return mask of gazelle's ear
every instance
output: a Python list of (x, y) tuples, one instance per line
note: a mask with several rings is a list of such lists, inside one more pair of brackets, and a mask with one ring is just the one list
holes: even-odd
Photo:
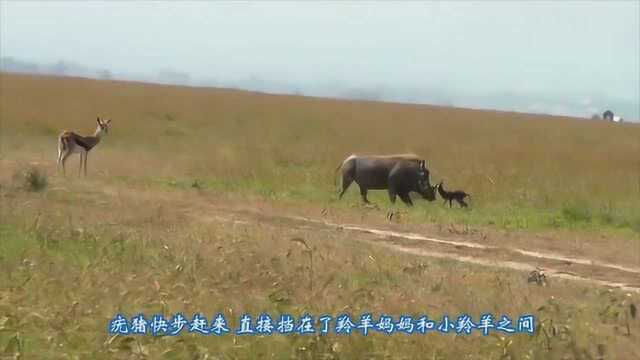
[(105, 124), (109, 125), (111, 123), (112, 119), (108, 119), (105, 123)]
[(99, 117), (97, 117), (97, 123), (100, 125), (102, 125), (101, 121)]

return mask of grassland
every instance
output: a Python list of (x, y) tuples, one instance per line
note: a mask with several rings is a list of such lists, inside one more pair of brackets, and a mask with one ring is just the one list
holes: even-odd
[[(89, 166), (118, 181), (171, 186), (190, 186), (194, 181), (213, 190), (244, 192), (274, 199), (331, 204), (335, 198), (334, 168), (350, 153), (383, 153), (414, 152), (426, 158), (434, 181), (444, 180), (449, 188), (462, 188), (473, 195), (472, 210), (451, 212), (439, 206), (421, 207), (414, 220), (464, 223), (533, 230), (563, 228), (609, 229), (637, 236), (640, 229), (640, 127), (633, 124), (612, 124), (598, 121), (424, 106), (330, 100), (288, 96), (274, 96), (242, 92), (74, 79), (2, 75), (0, 106), (2, 110), (2, 156), (49, 163), (54, 156), (55, 138), (62, 128), (91, 133), (96, 115), (114, 119), (113, 131)], [(334, 206), (356, 205), (359, 200), (354, 186), (345, 202)], [(371, 195), (382, 206), (388, 202), (384, 192)]]
[[(563, 118), (409, 105), (342, 101), (141, 84), (1, 74), (0, 85), (0, 269), (0, 353), (5, 357), (40, 358), (295, 358), (554, 359), (639, 358), (640, 321), (632, 316), (631, 304), (639, 304), (638, 295), (559, 280), (544, 288), (529, 284), (521, 273), (396, 253), (371, 245), (350, 232), (308, 230), (283, 222), (239, 223), (218, 221), (206, 204), (244, 204), (268, 211), (280, 207), (318, 214), (324, 208), (346, 221), (383, 222), (387, 199), (385, 193), (372, 194), (371, 199), (384, 208), (378, 212), (361, 208), (355, 188), (341, 203), (335, 200), (334, 168), (350, 153), (416, 152), (426, 157), (433, 179), (473, 193), (471, 210), (450, 210), (437, 203), (418, 203), (396, 226), (467, 225), (490, 231), (507, 231), (569, 234), (594, 256), (604, 253), (631, 262), (637, 258), (640, 228), (640, 127)], [(109, 337), (106, 323), (117, 313), (178, 313), (224, 313), (232, 319), (240, 313), (359, 313), (419, 314), (468, 313), (477, 318), (482, 313), (535, 314), (543, 323), (536, 335), (501, 336), (341, 336), (205, 337), (191, 334), (178, 337)], [(68, 180), (55, 173), (56, 135), (63, 129), (92, 132), (96, 115), (113, 119), (113, 130), (88, 158), (89, 179), (76, 179), (77, 158), (71, 159)], [(31, 165), (46, 173), (48, 183), (37, 190), (18, 174)], [(550, 246), (570, 248), (559, 240)]]
[[(231, 201), (207, 194), (179, 194), (173, 191), (112, 188), (95, 189), (101, 182), (96, 180), (64, 185), (57, 182), (48, 192), (36, 193), (4, 188), (0, 250), (3, 275), (0, 279), (0, 344), (6, 356), (20, 353), (23, 358), (89, 358), (244, 359), (273, 358), (330, 359), (381, 358), (417, 359), (590, 359), (602, 354), (607, 358), (630, 359), (639, 355), (635, 342), (640, 333), (640, 321), (631, 317), (630, 305), (639, 303), (640, 295), (554, 280), (547, 288), (526, 283), (524, 274), (396, 253), (361, 242), (354, 234), (303, 230), (286, 223), (224, 223), (201, 221), (212, 213), (193, 209), (194, 204)], [(178, 337), (109, 336), (106, 331), (108, 321), (120, 312), (130, 317), (141, 312), (147, 315), (202, 312), (209, 318), (222, 311), (234, 329), (241, 313), (257, 314), (265, 311), (275, 314), (365, 313), (439, 317), (445, 314), (469, 313), (477, 319), (483, 312), (504, 313), (514, 318), (523, 313), (534, 313), (540, 322), (537, 335), (462, 336), (433, 334), (425, 335), (279, 336), (262, 337), (182, 335)]]

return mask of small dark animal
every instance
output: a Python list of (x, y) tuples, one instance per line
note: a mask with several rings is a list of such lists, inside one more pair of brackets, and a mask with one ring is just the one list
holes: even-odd
[(467, 197), (470, 197), (470, 194), (460, 190), (454, 191), (449, 191), (445, 190), (443, 186), (442, 180), (436, 187), (440, 196), (444, 199), (444, 205), (448, 201), (451, 208), (453, 199), (458, 202), (461, 207), (466, 207), (469, 205), (463, 200)]
[(545, 286), (547, 285), (547, 280), (546, 275), (541, 267), (536, 267), (536, 269), (529, 273), (528, 279), (527, 282), (529, 283), (534, 282), (538, 285)]

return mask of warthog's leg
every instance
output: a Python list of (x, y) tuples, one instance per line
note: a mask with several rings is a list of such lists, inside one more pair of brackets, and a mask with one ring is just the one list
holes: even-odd
[(392, 219), (395, 214), (395, 205), (397, 193), (396, 194), (395, 190), (391, 187), (388, 188), (388, 193), (389, 199), (392, 205), (392, 209), (388, 210), (386, 217), (389, 221), (392, 221)]
[(342, 190), (339, 195), (339, 199), (341, 199), (348, 188), (354, 180), (353, 178), (347, 175), (343, 175), (342, 186)]
[(404, 192), (406, 193), (400, 193), (399, 196), (404, 203), (408, 206), (413, 206), (413, 204), (408, 192)]
[(370, 203), (367, 198), (367, 188), (360, 186), (360, 190), (361, 196), (363, 200), (366, 204), (370, 204)]
[(390, 188), (389, 190), (388, 188), (388, 193), (390, 201), (393, 204), (395, 204), (397, 193), (396, 195), (395, 191)]

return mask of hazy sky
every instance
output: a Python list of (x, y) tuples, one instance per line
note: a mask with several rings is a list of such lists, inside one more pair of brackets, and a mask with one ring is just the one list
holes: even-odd
[(252, 2), (228, 1), (171, 2), (115, 1), (23, 2), (2, 0), (0, 7), (0, 55), (36, 62), (51, 62), (63, 59), (89, 66), (107, 68), (116, 72), (151, 73), (168, 68), (188, 72), (192, 77), (226, 81), (256, 76), (262, 79), (309, 86), (321, 83), (338, 83), (356, 87), (428, 88), (445, 92), (484, 95), (490, 93), (536, 93), (573, 99), (601, 111), (593, 97), (601, 95), (640, 106), (640, 1), (605, 2), (581, 1), (544, 2), (489, 1), (457, 2), (414, 1), (410, 2)]

